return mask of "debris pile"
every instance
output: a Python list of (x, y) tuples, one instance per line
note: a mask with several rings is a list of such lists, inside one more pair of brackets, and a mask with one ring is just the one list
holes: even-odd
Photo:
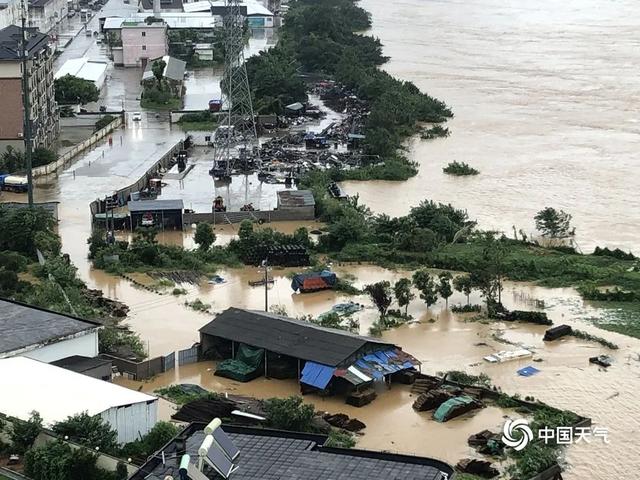
[(332, 426), (338, 428), (346, 430), (352, 432), (357, 432), (366, 428), (365, 424), (359, 420), (355, 418), (351, 418), (347, 415), (342, 413), (332, 414), (327, 413), (323, 415), (323, 419)]

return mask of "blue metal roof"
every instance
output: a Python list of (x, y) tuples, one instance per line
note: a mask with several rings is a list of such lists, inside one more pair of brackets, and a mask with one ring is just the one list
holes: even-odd
[(330, 381), (336, 369), (328, 366), (310, 361), (307, 361), (302, 371), (301, 383), (302, 382), (320, 389), (324, 389)]

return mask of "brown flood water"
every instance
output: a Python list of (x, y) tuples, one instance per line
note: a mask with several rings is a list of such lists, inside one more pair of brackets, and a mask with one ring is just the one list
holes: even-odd
[[(579, 445), (568, 448), (569, 479), (614, 478), (608, 475), (616, 471), (623, 478), (628, 469), (638, 465), (640, 450), (632, 435), (640, 429), (634, 392), (640, 388), (640, 341), (591, 327), (582, 320), (600, 312), (585, 304), (572, 289), (546, 289), (524, 284), (507, 284), (505, 302), (508, 307), (531, 308), (531, 299), (545, 300), (549, 316), (557, 323), (567, 323), (616, 342), (621, 348), (613, 353), (616, 363), (607, 372), (589, 365), (587, 358), (600, 353), (610, 353), (596, 344), (574, 339), (546, 344), (541, 340), (545, 327), (519, 324), (509, 325), (467, 322), (445, 309), (442, 301), (428, 311), (420, 301), (413, 301), (409, 311), (419, 322), (385, 332), (384, 339), (400, 345), (423, 362), (422, 370), (428, 373), (457, 369), (476, 373), (485, 372), (507, 392), (533, 396), (558, 407), (570, 409), (592, 418), (596, 424), (609, 429), (610, 445)], [(319, 409), (356, 416), (367, 424), (365, 435), (358, 441), (361, 448), (382, 449), (434, 456), (454, 463), (464, 456), (474, 455), (465, 443), (468, 436), (485, 428), (500, 429), (507, 414), (517, 417), (516, 413), (491, 407), (446, 424), (433, 423), (428, 413), (415, 413), (410, 406), (413, 400), (407, 387), (394, 385), (390, 392), (381, 388), (380, 395), (371, 405), (358, 409), (345, 405), (340, 398), (322, 399), (312, 395), (305, 398)], [(183, 301), (138, 290), (122, 281), (111, 279), (113, 291), (134, 307), (129, 323), (150, 345), (152, 356), (189, 346), (197, 340), (197, 329), (210, 319), (210, 315), (190, 311), (179, 305)], [(260, 398), (298, 393), (296, 382), (260, 379), (244, 384), (213, 376), (213, 362), (183, 367), (158, 377), (143, 386), (146, 392), (176, 382), (197, 383), (216, 391), (253, 395)], [(260, 277), (257, 268), (243, 268), (218, 272), (227, 280), (225, 284), (192, 286), (188, 296), (211, 303), (214, 312), (232, 305), (260, 309), (264, 308), (264, 289), (247, 287), (247, 280)], [(319, 314), (347, 297), (331, 292), (301, 295), (291, 293), (286, 269), (272, 271), (277, 282), (269, 291), (269, 305), (282, 305), (290, 315)], [(495, 341), (496, 334), (534, 349), (536, 358), (544, 359), (540, 364), (528, 359), (497, 365), (485, 363), (481, 357), (495, 351), (516, 348)], [(334, 265), (338, 274), (355, 274), (357, 286), (376, 280), (396, 280), (409, 273), (359, 265)], [(365, 296), (351, 298), (368, 306), (358, 314), (362, 333), (366, 333), (378, 314)], [(515, 370), (527, 365), (535, 365), (542, 373), (529, 378), (519, 377)], [(466, 300), (456, 292), (449, 302), (460, 303)], [(138, 388), (138, 383), (125, 381), (127, 385)]]
[[(533, 215), (546, 206), (561, 208), (573, 215), (578, 245), (587, 252), (600, 244), (638, 251), (640, 247), (640, 198), (637, 194), (637, 177), (640, 161), (637, 151), (640, 128), (640, 95), (637, 82), (637, 65), (640, 60), (638, 3), (633, 0), (581, 0), (524, 2), (519, 0), (361, 0), (361, 6), (372, 13), (372, 34), (379, 37), (390, 60), (383, 68), (449, 104), (456, 117), (448, 123), (452, 136), (434, 141), (410, 141), (408, 155), (419, 164), (419, 174), (406, 182), (347, 182), (346, 192), (360, 195), (360, 200), (375, 211), (400, 216), (424, 199), (450, 203), (467, 211), (482, 227), (499, 229), (511, 234), (512, 224), (528, 233), (534, 229)], [(482, 172), (476, 177), (456, 177), (443, 174), (442, 168), (454, 160), (466, 162)]]

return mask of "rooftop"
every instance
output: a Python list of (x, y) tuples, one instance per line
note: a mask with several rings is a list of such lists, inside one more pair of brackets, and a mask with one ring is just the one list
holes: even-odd
[[(209, 11), (224, 12), (227, 7), (224, 0), (214, 0), (210, 1), (204, 0), (206, 1), (198, 1), (185, 3), (183, 7), (185, 12), (200, 12)], [(247, 16), (273, 16), (273, 13), (262, 4), (254, 0), (247, 0), (239, 3), (242, 10), (245, 6)]]
[[(443, 480), (452, 476), (454, 470), (445, 463), (428, 458), (362, 450), (323, 447), (326, 436), (242, 427), (224, 426), (224, 430), (240, 451), (240, 455), (234, 462), (238, 467), (231, 477), (235, 480), (264, 480), (268, 479), (289, 480), (390, 480), (394, 479), (411, 480)], [(161, 480), (169, 476), (176, 479), (181, 478), (178, 472), (178, 464), (180, 457), (175, 439), (162, 449), (167, 459), (164, 466), (159, 454), (152, 458), (133, 475), (129, 480)], [(204, 424), (192, 424), (180, 435), (186, 437), (186, 453), (191, 455), (191, 463), (197, 461), (198, 450), (204, 438)], [(209, 480), (222, 478), (206, 465), (203, 471)]]
[[(183, 13), (161, 12), (160, 16), (169, 29), (187, 29), (191, 28), (200, 29), (211, 29), (221, 26), (222, 22), (220, 16), (213, 16), (209, 13)], [(148, 12), (137, 12), (128, 17), (106, 17), (103, 30), (113, 30), (122, 29), (124, 22), (131, 22), (137, 25), (144, 22), (144, 20), (150, 16)], [(155, 25), (162, 25), (158, 23)]]
[(25, 349), (30, 350), (41, 344), (46, 344), (98, 328), (99, 324), (92, 322), (7, 300), (0, 299), (0, 351), (0, 358), (8, 356), (14, 352)]
[(151, 200), (129, 201), (128, 206), (130, 212), (164, 211), (171, 210), (181, 210), (184, 208), (182, 199), (170, 199), (165, 200)]
[[(161, 9), (173, 9), (182, 10), (183, 6), (183, 0), (161, 0), (160, 5)], [(153, 9), (153, 0), (140, 0), (139, 4), (142, 9), (152, 11)]]
[(153, 79), (154, 77), (152, 66), (155, 61), (162, 60), (165, 62), (165, 67), (163, 73), (163, 77), (176, 81), (182, 81), (184, 78), (186, 67), (186, 62), (170, 56), (166, 54), (165, 56), (150, 60), (147, 65), (143, 74), (143, 80)]
[[(21, 56), (22, 33), (21, 28), (15, 25), (10, 25), (0, 31), (0, 60), (19, 60)], [(34, 27), (27, 29), (27, 43), (26, 48), (30, 56), (40, 51), (48, 45), (49, 37), (39, 32)]]
[(100, 366), (107, 364), (111, 364), (111, 361), (96, 357), (92, 358), (78, 355), (73, 355), (50, 363), (52, 365), (78, 373), (82, 373)]
[(104, 61), (93, 61), (89, 60), (85, 57), (67, 60), (55, 74), (53, 78), (57, 79), (66, 75), (70, 75), (90, 81), (94, 82), (98, 88), (101, 88), (105, 75), (106, 71), (108, 67), (108, 63)]
[(155, 397), (52, 365), (24, 357), (15, 357), (0, 360), (0, 376), (4, 385), (9, 385), (0, 396), (0, 412), (6, 415), (26, 420), (34, 410), (39, 412), (43, 419), (44, 426), (48, 426), (85, 411), (90, 415), (96, 415), (112, 408), (143, 402), (157, 401)]
[(309, 190), (286, 190), (277, 192), (279, 206), (286, 207), (292, 207), (315, 206), (315, 201), (312, 192)]
[(394, 346), (390, 344), (368, 337), (357, 335), (341, 330), (321, 327), (312, 323), (265, 312), (241, 309), (232, 307), (217, 315), (215, 319), (200, 329), (201, 333), (226, 339), (265, 349), (277, 353), (336, 367), (343, 363), (368, 343), (377, 348)]

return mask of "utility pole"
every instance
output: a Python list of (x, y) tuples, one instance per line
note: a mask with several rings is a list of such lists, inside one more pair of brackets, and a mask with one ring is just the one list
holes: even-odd
[(21, 30), (21, 45), (22, 77), (23, 102), (24, 112), (24, 132), (23, 132), (25, 148), (25, 155), (28, 189), (28, 201), (29, 207), (33, 207), (33, 189), (32, 166), (32, 138), (30, 113), (30, 98), (29, 94), (30, 90), (29, 81), (28, 62), (26, 20), (27, 8), (24, 0), (22, 0), (22, 7)]
[(265, 306), (264, 308), (265, 312), (268, 312), (268, 263), (267, 259), (262, 260), (262, 265), (264, 269), (264, 275), (265, 297)]

